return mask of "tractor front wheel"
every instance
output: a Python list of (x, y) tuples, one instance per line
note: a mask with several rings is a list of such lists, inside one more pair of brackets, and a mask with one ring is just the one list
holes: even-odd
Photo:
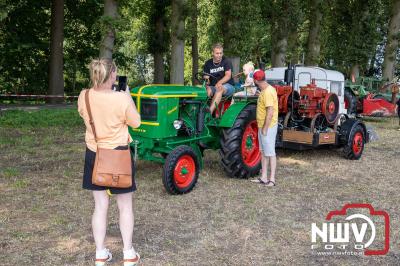
[(193, 189), (197, 182), (199, 174), (199, 161), (195, 153), (191, 147), (185, 145), (181, 145), (176, 148), (171, 152), (170, 152), (166, 158), (163, 169), (163, 183), (165, 188), (168, 193), (173, 194), (182, 194), (190, 192)]
[(360, 159), (364, 149), (365, 139), (364, 129), (363, 129), (361, 125), (358, 125), (354, 127), (354, 128), (351, 132), (348, 139), (346, 144), (343, 149), (344, 156), (348, 159), (355, 160), (356, 160)]
[(249, 105), (243, 109), (236, 119), (232, 127), (223, 130), (223, 134), (220, 140), (221, 147), (220, 151), (221, 161), (223, 167), (228, 176), (238, 178), (246, 178), (254, 176), (258, 174), (261, 168), (261, 157), (258, 140), (258, 129), (256, 119), (256, 105)]

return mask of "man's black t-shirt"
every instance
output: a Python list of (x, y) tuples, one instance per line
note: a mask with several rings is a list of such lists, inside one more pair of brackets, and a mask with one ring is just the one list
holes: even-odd
[[(225, 71), (232, 70), (232, 63), (227, 58), (223, 57), (220, 63), (216, 64), (213, 61), (213, 59), (208, 60), (204, 65), (203, 70), (204, 73), (212, 74), (211, 75), (216, 77), (217, 79), (210, 77), (210, 84), (211, 86), (215, 86), (218, 81), (222, 79), (225, 75)], [(234, 81), (231, 75), (231, 78), (227, 83), (234, 85)]]

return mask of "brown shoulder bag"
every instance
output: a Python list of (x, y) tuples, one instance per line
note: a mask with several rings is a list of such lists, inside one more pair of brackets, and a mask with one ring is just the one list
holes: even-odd
[(132, 165), (130, 148), (128, 142), (128, 149), (124, 150), (106, 149), (99, 147), (92, 114), (89, 101), (89, 90), (87, 90), (85, 94), (85, 101), (89, 117), (89, 121), (97, 144), (97, 148), (95, 162), (93, 170), (92, 179), (92, 184), (100, 186), (120, 188), (127, 188), (132, 186)]

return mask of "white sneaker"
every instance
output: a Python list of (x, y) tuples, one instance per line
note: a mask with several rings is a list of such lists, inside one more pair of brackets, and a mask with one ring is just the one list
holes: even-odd
[(96, 253), (95, 266), (102, 266), (106, 264), (106, 262), (110, 262), (112, 259), (112, 253), (107, 249), (103, 249), (105, 250), (98, 252), (97, 250)]
[(124, 256), (124, 266), (134, 266), (138, 265), (140, 258), (139, 252), (134, 255), (136, 256), (132, 258), (128, 258)]

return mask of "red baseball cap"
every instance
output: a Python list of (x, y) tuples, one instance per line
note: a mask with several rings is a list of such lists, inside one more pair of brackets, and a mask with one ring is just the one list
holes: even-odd
[(262, 81), (265, 80), (265, 72), (263, 70), (259, 69), (258, 69), (254, 71), (253, 75), (253, 79), (258, 81)]

